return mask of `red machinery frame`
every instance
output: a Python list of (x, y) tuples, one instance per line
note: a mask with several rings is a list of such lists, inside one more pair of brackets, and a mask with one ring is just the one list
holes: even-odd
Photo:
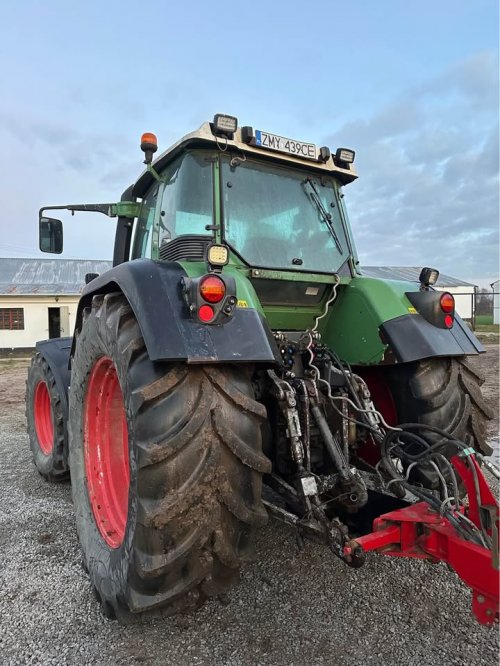
[(448, 520), (432, 509), (427, 503), (423, 502), (379, 516), (373, 523), (373, 532), (350, 541), (343, 551), (347, 558), (356, 551), (376, 551), (386, 555), (427, 559), (447, 562), (472, 590), (472, 612), (481, 624), (491, 624), (499, 619), (499, 506), (474, 456), (467, 454), (468, 464), (464, 458), (456, 456), (451, 459), (467, 490), (469, 505), (461, 510), (478, 528), (486, 531), (492, 542), (492, 549), (477, 544), (462, 537)]

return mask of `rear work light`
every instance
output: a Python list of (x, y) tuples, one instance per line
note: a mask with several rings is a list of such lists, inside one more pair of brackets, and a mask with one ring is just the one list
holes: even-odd
[(423, 287), (428, 287), (434, 285), (437, 281), (439, 277), (439, 270), (428, 267), (424, 267), (421, 271), (419, 277), (419, 281)]
[(446, 314), (452, 314), (455, 309), (455, 301), (453, 295), (447, 292), (446, 292), (441, 295), (440, 300), (440, 306), (442, 311)]
[(213, 244), (208, 248), (207, 255), (207, 259), (210, 265), (215, 266), (223, 266), (227, 264), (229, 259), (229, 255), (228, 248), (222, 245)]
[(236, 117), (231, 116), (223, 114), (215, 114), (213, 122), (213, 130), (216, 135), (222, 135), (228, 138), (232, 139), (235, 132), (236, 132), (238, 125), (238, 121)]
[(214, 275), (210, 275), (201, 280), (199, 290), (202, 298), (209, 303), (219, 303), (224, 298), (226, 291), (225, 284), (222, 279)]

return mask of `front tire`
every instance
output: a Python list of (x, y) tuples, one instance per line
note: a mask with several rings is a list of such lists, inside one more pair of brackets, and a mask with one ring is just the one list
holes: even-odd
[(128, 622), (132, 615), (158, 609), (167, 614), (199, 605), (204, 599), (224, 593), (238, 577), (240, 567), (252, 557), (254, 530), (266, 521), (267, 515), (261, 501), (262, 473), (270, 470), (270, 463), (262, 453), (260, 427), (266, 410), (254, 399), (249, 370), (234, 366), (190, 366), (180, 363), (154, 363), (149, 359), (136, 318), (122, 293), (95, 296), (85, 315), (72, 364), (69, 441), (73, 497), (79, 538), (92, 584), (106, 614)]
[(53, 482), (59, 481), (68, 477), (68, 471), (65, 427), (60, 395), (56, 385), (54, 376), (46, 360), (40, 353), (36, 352), (32, 359), (26, 382), (26, 407), (27, 429), (34, 463), (39, 473), (47, 480)]

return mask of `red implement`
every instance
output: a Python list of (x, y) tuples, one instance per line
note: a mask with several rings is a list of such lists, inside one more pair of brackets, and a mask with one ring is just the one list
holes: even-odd
[(487, 534), (491, 544), (491, 548), (466, 539), (458, 532), (449, 520), (431, 509), (427, 503), (423, 502), (379, 516), (374, 522), (373, 532), (352, 541), (345, 547), (344, 554), (348, 557), (359, 546), (364, 551), (377, 551), (386, 555), (427, 559), (446, 562), (473, 591), (472, 612), (481, 624), (490, 624), (499, 619), (499, 506), (475, 458), (470, 454), (466, 459), (454, 457), (452, 461), (463, 481), (468, 492), (469, 506), (460, 511), (483, 532)]

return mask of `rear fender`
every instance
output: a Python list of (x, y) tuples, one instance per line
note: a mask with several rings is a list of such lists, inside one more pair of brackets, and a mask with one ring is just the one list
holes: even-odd
[(222, 324), (212, 325), (201, 324), (191, 317), (187, 311), (181, 292), (181, 279), (187, 276), (186, 272), (177, 262), (158, 262), (147, 259), (137, 259), (116, 266), (94, 280), (85, 287), (79, 304), (75, 330), (80, 330), (82, 323), (83, 310), (91, 305), (93, 295), (120, 291), (124, 294), (132, 309), (139, 324), (150, 359), (154, 361), (184, 361), (188, 363), (236, 363), (247, 362), (271, 365), (280, 361), (279, 353), (272, 334), (260, 312), (250, 308), (236, 308), (233, 315)]
[(452, 329), (445, 329), (435, 326), (418, 313), (414, 315), (407, 315), (388, 321), (381, 325), (380, 330), (382, 339), (387, 341), (389, 349), (392, 350), (398, 362), (409, 362), (432, 357), (443, 357), (473, 355), (484, 352), (484, 348), (462, 319), (456, 314)]
[(456, 315), (453, 327), (449, 329), (440, 328), (427, 320), (410, 300), (408, 296), (419, 290), (418, 285), (405, 281), (384, 280), (365, 277), (356, 277), (339, 292), (339, 296), (331, 308), (323, 331), (323, 340), (345, 360), (354, 365), (407, 362), (433, 357), (474, 355), (483, 352), (484, 348), (460, 317)]

